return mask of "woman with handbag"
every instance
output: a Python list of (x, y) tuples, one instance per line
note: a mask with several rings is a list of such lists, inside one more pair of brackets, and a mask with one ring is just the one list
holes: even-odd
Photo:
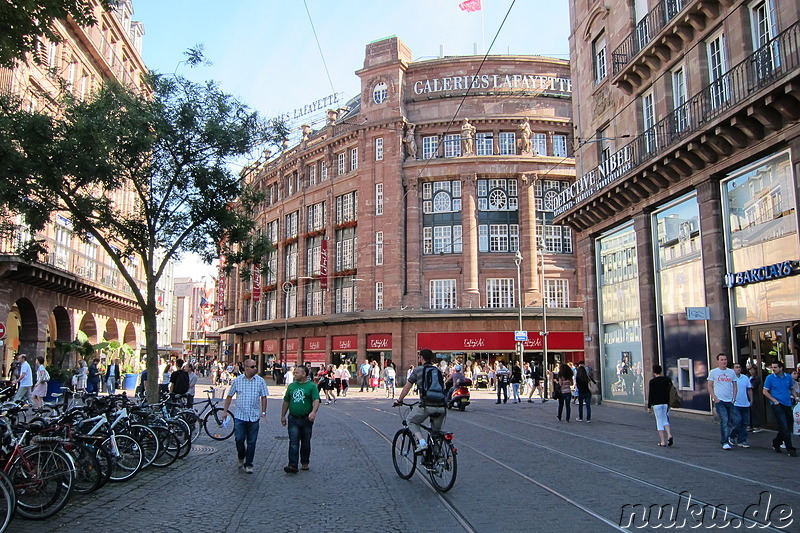
[(578, 364), (575, 383), (576, 383), (576, 389), (578, 392), (578, 413), (579, 411), (578, 421), (583, 420), (583, 407), (585, 402), (586, 408), (586, 423), (591, 422), (591, 401), (592, 393), (590, 389), (590, 383), (597, 384), (589, 374), (586, 368), (584, 361), (580, 361)]
[(669, 420), (669, 410), (670, 390), (674, 385), (670, 379), (662, 375), (662, 367), (656, 363), (653, 367), (654, 378), (650, 380), (649, 384), (648, 401), (648, 413), (652, 412), (655, 413), (657, 428), (660, 439), (658, 446), (664, 447), (673, 445), (673, 440)]
[(555, 384), (559, 392), (558, 399), (558, 413), (557, 417), (559, 421), (561, 421), (564, 408), (566, 405), (566, 422), (570, 422), (571, 410), (570, 399), (571, 401), (571, 388), (573, 384), (573, 370), (566, 364), (561, 364), (557, 376), (557, 380)]

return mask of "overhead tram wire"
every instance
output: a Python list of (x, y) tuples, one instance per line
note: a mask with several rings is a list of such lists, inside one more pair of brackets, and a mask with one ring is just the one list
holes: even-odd
[(336, 93), (325, 59), (315, 28), (309, 9), (307, 5), (307, 0), (303, 0), (304, 6), (305, 7), (315, 40), (319, 50), (325, 71), (329, 81), (331, 88), (332, 94)]

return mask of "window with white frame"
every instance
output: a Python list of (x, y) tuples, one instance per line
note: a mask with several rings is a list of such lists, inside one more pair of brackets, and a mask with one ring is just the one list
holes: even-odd
[(297, 295), (298, 297), (296, 286), (286, 294), (285, 292), (285, 300), (284, 317), (289, 318), (293, 318), (297, 316)]
[(777, 35), (777, 24), (775, 8), (775, 0), (758, 0), (750, 4), (750, 14), (754, 55), (752, 60), (755, 73), (760, 79), (772, 75), (775, 68), (780, 65), (779, 43), (773, 42), (770, 46), (766, 46)]
[(687, 99), (686, 72), (685, 65), (681, 64), (672, 71), (672, 79), (674, 130), (675, 133), (680, 133), (686, 130), (689, 118), (688, 113), (688, 106), (685, 106)]
[(516, 179), (478, 179), (478, 209), (482, 211), (518, 211), (518, 183)]
[(263, 281), (265, 285), (277, 284), (277, 278), (278, 268), (277, 264), (278, 258), (278, 253), (277, 249), (273, 249), (267, 253), (264, 260), (266, 269), (263, 275)]
[(547, 156), (547, 139), (546, 134), (542, 133), (534, 133), (532, 140), (532, 146), (534, 154), (536, 155)]
[(449, 180), (451, 181), (423, 182), (423, 213), (427, 214), (434, 213), (439, 213), (456, 212), (461, 210), (461, 182), (457, 180)]
[(567, 137), (564, 135), (559, 135), (555, 134), (557, 135), (553, 135), (553, 155), (557, 157), (567, 157), (568, 153), (567, 148)]
[(514, 132), (499, 132), (499, 155), (516, 155), (516, 136)]
[(314, 232), (323, 229), (325, 224), (325, 201), (307, 206), (307, 232)]
[(336, 313), (340, 313), (353, 312), (356, 298), (356, 282), (350, 277), (341, 277), (335, 279), (334, 286), (334, 304)]
[(262, 298), (263, 302), (262, 309), (262, 320), (273, 320), (277, 318), (277, 291), (275, 290), (265, 292)]
[(324, 237), (320, 235), (306, 239), (306, 276), (313, 276), (321, 274), (321, 259), (322, 241)]
[(328, 177), (328, 167), (326, 161), (322, 160), (324, 161), (320, 161), (320, 182), (325, 181)]
[(707, 60), (709, 73), (710, 95), (710, 104), (714, 110), (724, 104), (729, 99), (728, 80), (724, 76), (728, 69), (728, 64), (727, 53), (725, 47), (725, 38), (724, 33), (720, 31), (706, 41)]
[(343, 175), (347, 173), (346, 162), (346, 152), (342, 152), (337, 155), (337, 175)]
[(350, 149), (350, 170), (356, 170), (358, 167), (358, 149), (357, 147)]
[(298, 274), (297, 266), (298, 252), (298, 243), (294, 241), (294, 243), (287, 245), (284, 250), (285, 274), (285, 280), (291, 280), (296, 279)]
[(379, 183), (375, 185), (375, 216), (383, 215), (384, 208), (383, 183)]
[(345, 222), (356, 220), (357, 208), (357, 191), (353, 191), (336, 197), (336, 224), (341, 224)]
[(429, 304), (431, 309), (451, 309), (456, 308), (456, 279), (440, 279), (438, 280), (430, 280), (430, 293)]
[(383, 298), (384, 300), (383, 282), (375, 282), (375, 310), (379, 311), (384, 309), (384, 303)]
[(573, 252), (573, 239), (571, 227), (563, 226), (537, 223), (536, 228), (536, 240), (538, 244), (544, 243), (545, 249), (545, 253), (555, 254), (560, 253), (568, 254)]
[(383, 160), (384, 148), (383, 142), (383, 138), (375, 138), (375, 161), (379, 161)]
[(594, 62), (594, 74), (595, 84), (598, 84), (606, 78), (607, 74), (607, 51), (605, 35), (601, 34), (592, 42)]
[(314, 280), (309, 283), (304, 284), (304, 288), (306, 292), (306, 316), (319, 316), (324, 314), (324, 292), (321, 288), (321, 282), (318, 280)]
[(551, 308), (565, 308), (569, 307), (569, 281), (565, 279), (549, 279), (545, 278), (544, 283), (544, 300), (547, 306)]
[(476, 155), (481, 156), (486, 156), (493, 155), (493, 134), (489, 132), (481, 132), (476, 134), (475, 138), (476, 150)]
[(423, 227), (423, 254), (427, 255), (432, 254), (442, 254), (461, 253), (463, 249), (462, 236), (462, 226), (459, 224), (448, 226), (429, 226)]
[(642, 96), (643, 130), (644, 130), (645, 150), (649, 153), (653, 152), (657, 150), (657, 140), (655, 128), (654, 128), (656, 119), (655, 110), (655, 102), (652, 90)]
[(438, 136), (427, 136), (422, 138), (423, 143), (423, 159), (429, 159), (436, 158), (437, 152)]
[(299, 236), (298, 235), (298, 227), (299, 211), (295, 211), (285, 216), (285, 222), (284, 226), (285, 228), (284, 238), (287, 239)]
[(491, 308), (507, 308), (515, 306), (514, 278), (488, 278), (486, 281), (486, 307)]
[(316, 185), (316, 163), (309, 165), (307, 169), (308, 183), (309, 186), (313, 186)]
[(383, 231), (379, 231), (375, 233), (375, 265), (379, 266), (383, 264), (384, 259), (383, 240)]
[(462, 153), (461, 150), (461, 138), (459, 134), (448, 134), (444, 136), (444, 155), (446, 158), (455, 157), (460, 157)]

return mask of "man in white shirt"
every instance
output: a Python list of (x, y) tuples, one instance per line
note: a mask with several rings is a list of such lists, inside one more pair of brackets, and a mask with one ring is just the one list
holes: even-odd
[(31, 367), (26, 358), (26, 354), (19, 353), (16, 360), (20, 363), (19, 374), (19, 379), (11, 381), (13, 385), (18, 383), (19, 387), (14, 397), (14, 401), (24, 400), (29, 401), (30, 390), (33, 385), (33, 376)]
[(707, 382), (708, 391), (720, 420), (720, 427), (721, 445), (724, 450), (730, 450), (732, 447), (730, 443), (732, 424), (734, 420), (734, 400), (737, 395), (737, 384), (735, 372), (728, 367), (728, 358), (726, 354), (721, 353), (716, 356), (718, 367), (710, 371)]
[(734, 401), (734, 419), (732, 435), (730, 444), (736, 443), (737, 447), (748, 448), (751, 446), (747, 443), (747, 429), (750, 424), (750, 408), (752, 400), (752, 387), (749, 376), (742, 375), (742, 364), (736, 363), (733, 368), (736, 376), (737, 394)]

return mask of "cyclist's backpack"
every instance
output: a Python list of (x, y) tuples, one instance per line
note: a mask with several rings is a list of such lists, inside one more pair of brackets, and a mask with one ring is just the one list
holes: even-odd
[(417, 383), (418, 388), (422, 404), (426, 406), (439, 407), (445, 406), (446, 402), (446, 398), (444, 388), (444, 382), (442, 374), (438, 367), (431, 365), (424, 365), (421, 383)]

